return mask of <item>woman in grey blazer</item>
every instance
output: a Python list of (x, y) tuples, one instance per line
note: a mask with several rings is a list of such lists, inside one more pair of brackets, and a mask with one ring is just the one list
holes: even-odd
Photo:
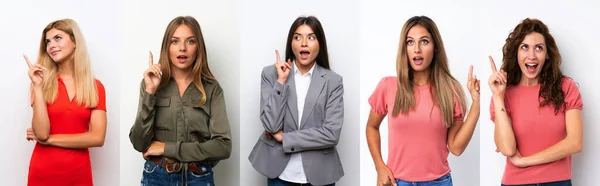
[(343, 81), (341, 76), (330, 70), (325, 35), (320, 22), (315, 16), (297, 18), (291, 26), (287, 40), (285, 57), (288, 61), (282, 61), (277, 50), (276, 64), (264, 67), (262, 72), (261, 91), (260, 119), (265, 132), (261, 134), (250, 155), (249, 159), (255, 169), (268, 178), (268, 186), (319, 185), (333, 186), (344, 174), (340, 159), (336, 149), (343, 123)]

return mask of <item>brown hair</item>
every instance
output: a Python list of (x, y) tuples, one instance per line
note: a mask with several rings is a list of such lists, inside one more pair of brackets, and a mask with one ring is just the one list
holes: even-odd
[(414, 86), (412, 82), (414, 70), (409, 64), (406, 43), (407, 34), (412, 27), (419, 25), (425, 28), (432, 36), (434, 47), (434, 55), (429, 68), (429, 79), (431, 82), (430, 90), (434, 104), (439, 107), (443, 123), (447, 128), (451, 127), (454, 123), (453, 112), (454, 114), (454, 99), (456, 98), (461, 107), (462, 112), (466, 113), (466, 105), (465, 94), (460, 84), (450, 73), (448, 65), (448, 60), (439, 31), (435, 23), (429, 17), (423, 16), (415, 16), (406, 21), (402, 29), (400, 39), (396, 63), (396, 67), (398, 80), (398, 85), (393, 112), (393, 116), (397, 116), (399, 112), (406, 114), (415, 107)]
[(160, 88), (166, 85), (171, 77), (170, 72), (171, 62), (169, 56), (169, 48), (171, 44), (170, 40), (177, 28), (181, 25), (185, 25), (189, 27), (197, 41), (197, 54), (193, 66), (192, 73), (193, 79), (192, 81), (202, 94), (202, 98), (198, 106), (201, 106), (205, 104), (207, 98), (202, 81), (203, 78), (212, 80), (216, 80), (209, 68), (207, 61), (207, 54), (205, 44), (199, 23), (192, 16), (180, 16), (173, 19), (168, 25), (163, 38), (159, 62), (162, 68), (162, 73)]
[(538, 96), (544, 99), (540, 103), (540, 107), (547, 105), (552, 105), (555, 109), (555, 114), (557, 114), (561, 108), (561, 106), (565, 106), (564, 100), (565, 96), (562, 90), (562, 79), (565, 77), (561, 71), (560, 67), (561, 63), (561, 55), (554, 39), (550, 33), (548, 28), (541, 20), (528, 18), (521, 21), (507, 37), (505, 45), (503, 47), (503, 63), (501, 68), (508, 73), (507, 80), (509, 85), (518, 85), (522, 77), (522, 72), (518, 63), (518, 49), (525, 36), (532, 33), (538, 33), (544, 36), (547, 52), (546, 60), (538, 77), (538, 81), (541, 86)]

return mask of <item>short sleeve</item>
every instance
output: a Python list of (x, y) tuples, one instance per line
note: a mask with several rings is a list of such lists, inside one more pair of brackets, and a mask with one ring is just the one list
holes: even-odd
[(455, 97), (454, 100), (454, 108), (453, 115), (454, 121), (463, 121), (464, 119), (464, 115), (463, 110), (458, 100), (459, 99)]
[(98, 102), (97, 106), (92, 109), (93, 110), (102, 110), (106, 111), (106, 100), (105, 89), (103, 85), (99, 80), (95, 80), (96, 88), (97, 90)]
[[(493, 123), (495, 120), (495, 111), (494, 106), (495, 108), (493, 98), (491, 98), (490, 105), (490, 118)], [(506, 106), (507, 101), (506, 103), (506, 97), (505, 98), (505, 107), (507, 115), (510, 116), (511, 113), (510, 108), (507, 104)], [(506, 96), (506, 92), (505, 95)]]
[(582, 97), (580, 93), (577, 85), (572, 79), (568, 78), (564, 78), (563, 80), (562, 87), (563, 91), (565, 94), (565, 107), (566, 105), (565, 111), (573, 109), (577, 109), (582, 110), (583, 106)]
[(394, 78), (392, 77), (386, 77), (381, 79), (376, 88), (374, 92), (370, 96), (368, 101), (370, 105), (372, 110), (376, 113), (380, 115), (386, 115), (388, 112), (388, 107), (386, 97), (389, 91), (388, 90), (390, 86), (390, 84), (395, 83)]

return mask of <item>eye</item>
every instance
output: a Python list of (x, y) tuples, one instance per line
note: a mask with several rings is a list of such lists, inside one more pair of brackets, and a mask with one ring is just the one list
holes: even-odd
[(300, 41), (301, 37), (300, 39), (300, 36), (296, 35), (295, 37), (294, 35), (294, 40), (299, 41)]
[(411, 46), (414, 45), (414, 41), (413, 40), (409, 40), (408, 39), (407, 44)]
[(528, 45), (522, 45), (520, 48), (524, 50), (528, 50)]
[(177, 43), (178, 45), (179, 41), (178, 39), (175, 39), (171, 40), (171, 43), (176, 45)]
[(56, 41), (58, 41), (62, 39), (62, 37), (60, 36), (55, 36), (54, 39)]
[(536, 46), (535, 50), (536, 49), (538, 51), (542, 51), (543, 50), (543, 46), (538, 46), (540, 45)]
[(50, 39), (45, 39), (44, 42), (46, 45), (50, 43)]
[(307, 38), (310, 40), (314, 40), (317, 38), (313, 35), (312, 35)]
[(197, 42), (193, 39), (190, 39), (186, 42), (189, 44), (194, 44)]
[(429, 41), (427, 40), (421, 40), (421, 44), (424, 45), (430, 44), (429, 43)]

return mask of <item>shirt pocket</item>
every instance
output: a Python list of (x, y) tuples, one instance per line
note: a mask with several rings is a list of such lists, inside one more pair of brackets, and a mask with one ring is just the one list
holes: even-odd
[(190, 131), (191, 135), (195, 140), (193, 141), (198, 141), (203, 142), (208, 140), (211, 136), (209, 125), (210, 123), (210, 116), (207, 110), (206, 105), (201, 106), (203, 107), (189, 107), (187, 113), (189, 113), (187, 122), (188, 124), (188, 128)]
[(169, 97), (164, 97), (162, 98), (157, 98), (155, 106), (155, 126), (157, 130), (174, 130), (173, 115), (172, 117), (171, 106), (171, 98)]

